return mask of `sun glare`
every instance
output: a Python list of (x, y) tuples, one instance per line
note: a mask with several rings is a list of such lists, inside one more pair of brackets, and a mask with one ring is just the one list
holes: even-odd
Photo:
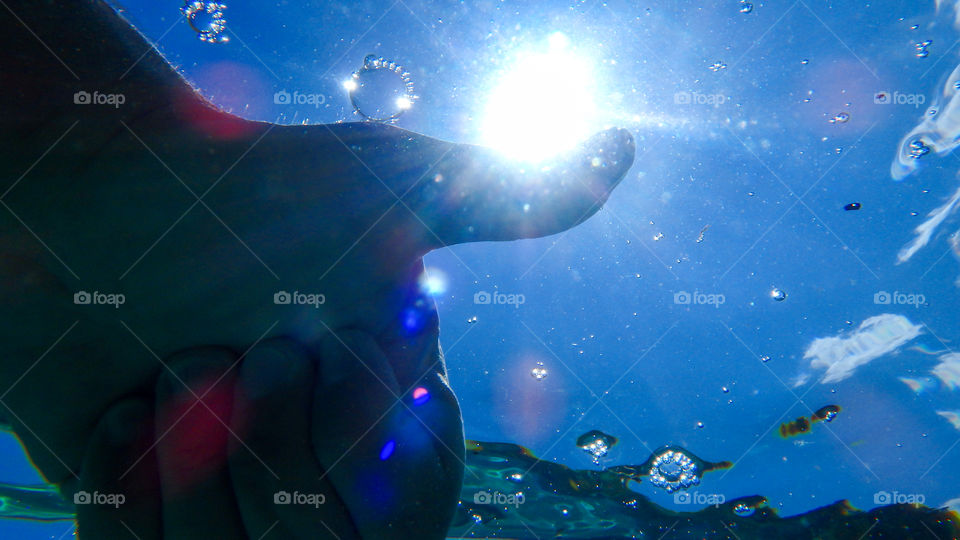
[(528, 52), (519, 54), (511, 67), (502, 74), (489, 93), (482, 119), (482, 144), (501, 151), (509, 157), (529, 161), (541, 161), (571, 148), (591, 134), (596, 116), (594, 97), (595, 78), (590, 62), (571, 51), (568, 37), (558, 32), (548, 38), (549, 48), (547, 52)]

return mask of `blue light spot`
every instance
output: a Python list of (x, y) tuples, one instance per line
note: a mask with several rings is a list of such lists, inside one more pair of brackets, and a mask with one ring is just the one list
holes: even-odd
[(381, 461), (385, 461), (391, 457), (395, 449), (395, 440), (390, 440), (385, 443), (380, 452), (379, 457)]
[(404, 311), (403, 323), (406, 330), (410, 332), (414, 332), (420, 329), (421, 325), (421, 317), (417, 310), (413, 308), (410, 308)]

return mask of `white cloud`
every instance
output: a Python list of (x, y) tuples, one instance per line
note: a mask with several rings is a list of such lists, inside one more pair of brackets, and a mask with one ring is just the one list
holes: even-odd
[(927, 390), (936, 389), (938, 384), (935, 380), (929, 377), (919, 378), (899, 377), (899, 380), (907, 385), (915, 393), (919, 394)]
[(795, 388), (802, 386), (808, 382), (811, 374), (807, 372), (803, 372), (794, 377), (790, 382), (792, 387)]
[(953, 390), (960, 387), (960, 353), (950, 353), (939, 357), (940, 363), (931, 372), (940, 379), (949, 389)]
[(942, 416), (950, 422), (956, 429), (960, 430), (960, 411), (936, 411), (938, 415)]
[[(947, 203), (931, 211), (928, 215), (928, 219), (914, 229), (916, 236), (912, 242), (902, 248), (898, 254), (898, 264), (905, 262), (911, 258), (915, 253), (929, 242), (933, 234), (946, 218), (950, 216), (957, 208), (960, 201), (960, 189), (958, 189)], [(957, 132), (957, 139), (960, 140), (960, 132)], [(960, 116), (960, 110), (958, 110), (958, 116)]]
[(912, 324), (905, 316), (890, 314), (882, 314), (865, 319), (855, 331), (833, 337), (817, 338), (809, 345), (804, 354), (804, 359), (811, 359), (810, 366), (815, 369), (827, 368), (822, 383), (839, 382), (851, 376), (858, 367), (897, 349), (920, 334), (921, 326)]
[[(954, 22), (954, 26), (960, 30), (960, 0), (953, 0)], [(942, 5), (951, 3), (948, 0), (935, 0), (936, 10), (939, 15), (939, 13)]]

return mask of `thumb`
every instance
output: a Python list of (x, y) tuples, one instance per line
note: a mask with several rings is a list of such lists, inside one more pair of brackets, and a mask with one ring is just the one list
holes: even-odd
[(613, 128), (596, 134), (557, 162), (544, 165), (524, 163), (507, 159), (491, 149), (470, 145), (457, 145), (440, 160), (431, 171), (432, 181), (424, 181), (404, 199), (432, 233), (431, 248), (466, 242), (511, 240), (544, 236), (564, 231), (582, 222), (596, 213), (632, 165), (635, 153), (634, 137), (626, 130)]

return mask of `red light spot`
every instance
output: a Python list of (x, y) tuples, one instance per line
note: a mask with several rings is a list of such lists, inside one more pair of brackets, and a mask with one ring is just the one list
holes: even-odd
[(426, 388), (422, 387), (418, 387), (413, 390), (412, 396), (415, 405), (419, 405), (424, 403), (429, 400), (429, 392)]

